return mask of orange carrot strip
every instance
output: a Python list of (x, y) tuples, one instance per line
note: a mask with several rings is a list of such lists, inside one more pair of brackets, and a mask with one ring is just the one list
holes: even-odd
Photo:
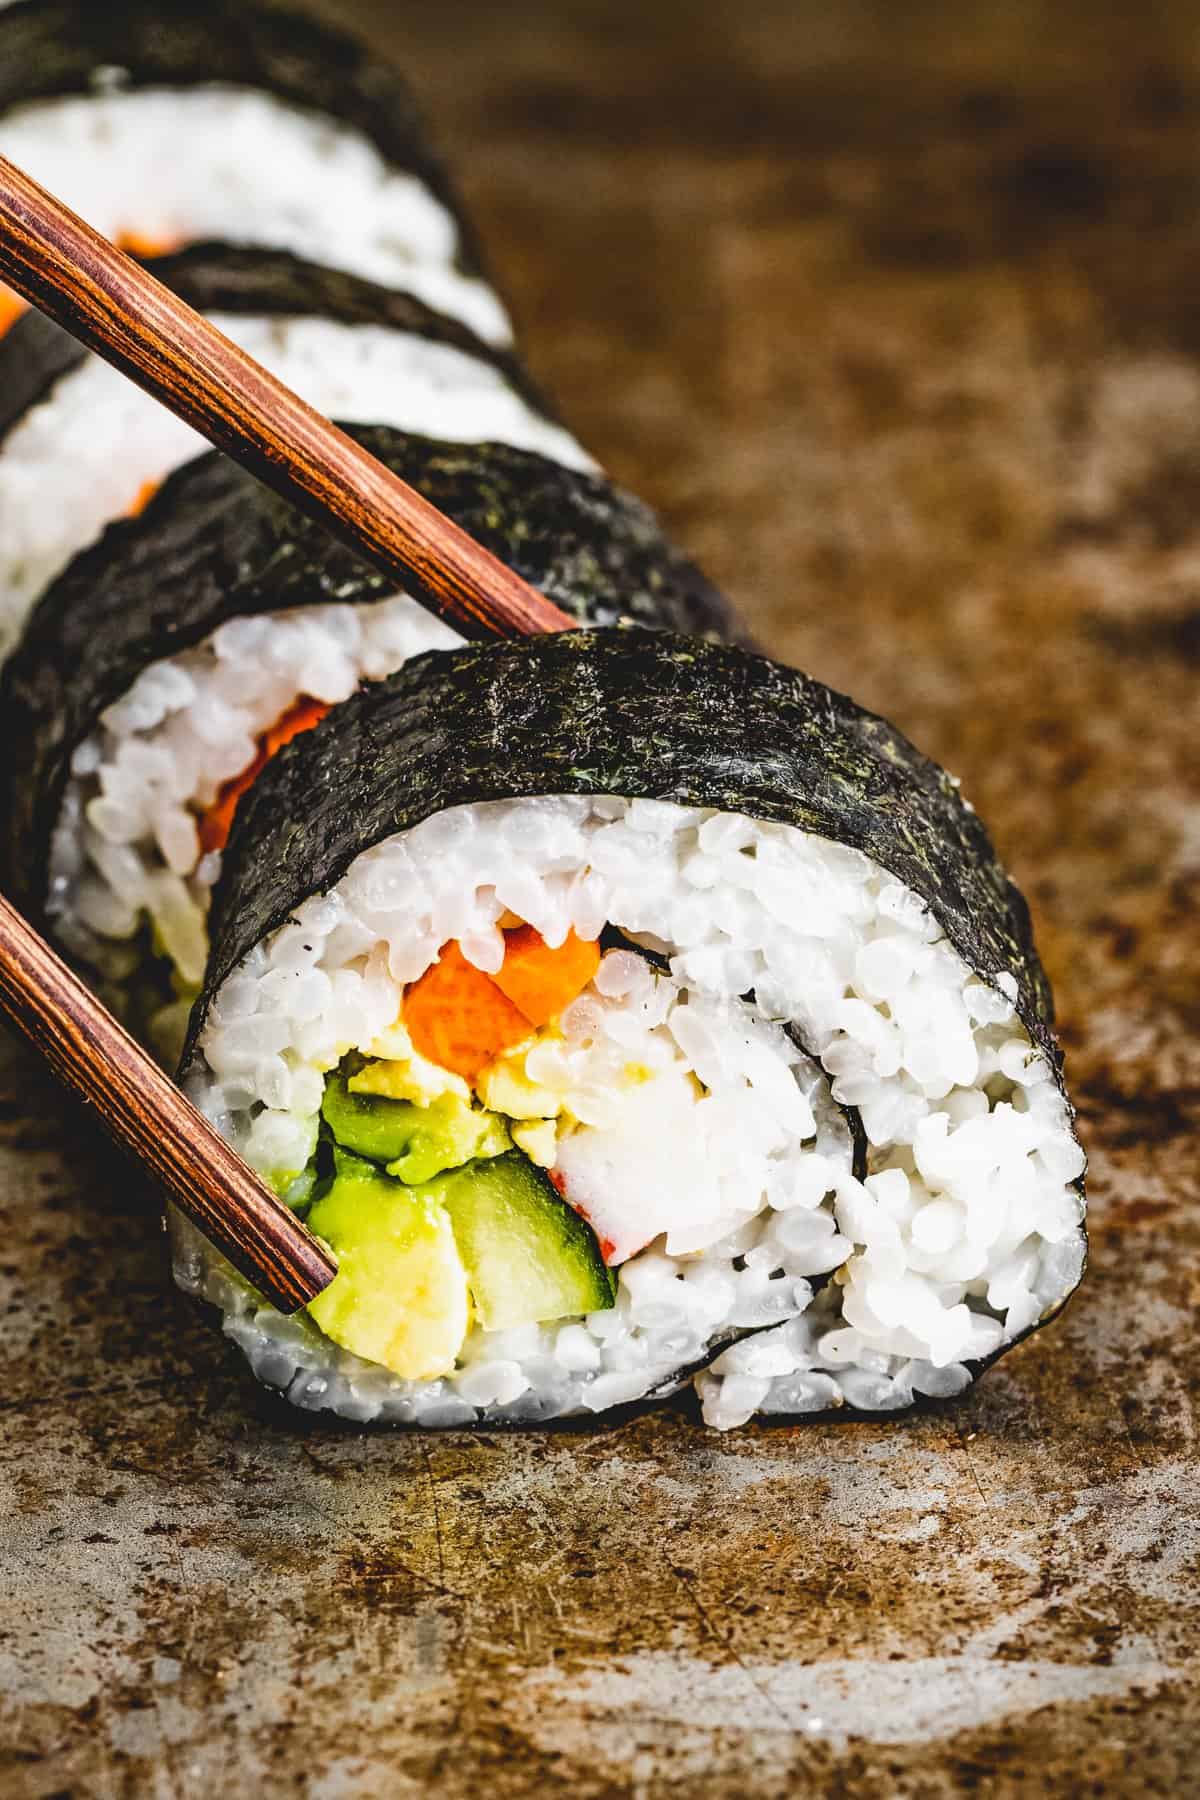
[(224, 849), (228, 841), (238, 801), (248, 790), (274, 754), (293, 738), (318, 724), (329, 710), (328, 704), (302, 696), (281, 717), (274, 726), (260, 738), (258, 751), (252, 762), (239, 774), (223, 784), (214, 802), (202, 816), (199, 827), (200, 845), (205, 853)]
[(464, 1076), (472, 1084), (489, 1061), (531, 1035), (530, 1022), (498, 989), (490, 977), (467, 961), (456, 939), (444, 945), (439, 959), (406, 993), (401, 1014), (417, 1053), (439, 1066)]
[(141, 514), (157, 492), (161, 483), (152, 480), (148, 480), (141, 483), (133, 502), (126, 512), (126, 517), (135, 518)]
[(147, 260), (166, 255), (179, 248), (182, 241), (174, 237), (154, 237), (132, 229), (120, 232), (115, 239), (118, 248), (133, 256), (143, 260)]
[(26, 302), (13, 291), (0, 284), (0, 338), (26, 310)]
[(501, 970), (490, 979), (535, 1028), (542, 1026), (562, 1012), (593, 979), (602, 956), (598, 944), (578, 938), (572, 929), (560, 947), (551, 949), (532, 925), (525, 925), (505, 933), (505, 956)]

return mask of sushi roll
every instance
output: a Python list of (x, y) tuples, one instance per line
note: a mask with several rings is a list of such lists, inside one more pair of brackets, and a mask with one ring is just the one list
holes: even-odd
[[(413, 292), (492, 342), (511, 335), (504, 309), (481, 274), (478, 253), (442, 166), (430, 152), (406, 84), (353, 41), (301, 14), (223, 0), (17, 0), (0, 10), (0, 151), (60, 196), (95, 227), (129, 249), (166, 252), (203, 239), (271, 246)], [(11, 319), (20, 306), (10, 295), (3, 314)]]
[[(235, 807), (270, 754), (365, 681), (386, 676), (414, 654), (459, 642), (452, 631), (229, 460), (210, 452), (172, 474), (136, 516), (120, 521), (69, 566), (36, 606), (0, 684), (0, 877), (13, 900), (51, 932), (123, 1017), (174, 1062), (189, 1002), (205, 970), (207, 904)], [(618, 621), (718, 636), (736, 629), (728, 609), (704, 578), (668, 543), (650, 512), (603, 478), (511, 444), (451, 444), (387, 427), (349, 427), (368, 449), (581, 622)], [(461, 429), (497, 424), (500, 395), (478, 383), (461, 394)], [(519, 405), (514, 392), (506, 401), (524, 436), (555, 443), (566, 435)], [(449, 416), (454, 403), (429, 383), (429, 405)], [(397, 382), (397, 411), (425, 403)]]
[[(150, 263), (153, 272), (319, 410), (342, 417), (386, 423), (445, 439), (494, 440), (542, 452), (570, 468), (594, 466), (567, 432), (551, 418), (516, 359), (413, 296), (275, 251), (208, 243)], [(0, 661), (9, 652), (36, 598), (74, 555), (89, 545), (108, 521), (139, 509), (170, 472), (208, 448), (195, 432), (40, 313), (28, 311), (0, 341)]]
[(259, 1376), (301, 1407), (413, 1425), (527, 1424), (644, 1401), (693, 1382), (709, 1424), (729, 1428), (758, 1413), (888, 1412), (963, 1389), (985, 1364), (1062, 1307), (1084, 1267), (1082, 1167), (1027, 911), (957, 785), (887, 724), (816, 682), (734, 647), (617, 627), (426, 655), (360, 692), (273, 758), (239, 808), (212, 903), (212, 953), (180, 1067), (189, 1094), (339, 1256), (338, 1276), (303, 1315), (277, 1315), (182, 1221), (173, 1221), (177, 1278), (213, 1305)]

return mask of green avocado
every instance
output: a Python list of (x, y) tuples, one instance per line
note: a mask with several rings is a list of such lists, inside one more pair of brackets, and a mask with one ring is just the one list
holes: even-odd
[(512, 1145), (505, 1122), (450, 1093), (427, 1106), (351, 1091), (343, 1073), (328, 1080), (321, 1113), (332, 1138), (332, 1173), (317, 1177), (317, 1159), (286, 1195), (293, 1204), (315, 1193), (307, 1224), (337, 1252), (339, 1273), (308, 1311), (332, 1341), (409, 1379), (430, 1380), (452, 1371), (474, 1315), (488, 1331), (581, 1315), (613, 1306), (616, 1287), (589, 1226), (561, 1198), (543, 1171)]
[(613, 1307), (616, 1282), (604, 1264), (594, 1232), (561, 1198), (545, 1174), (517, 1150), (446, 1173), (426, 1191), (437, 1194), (452, 1222), (456, 1241), (467, 1271), (476, 1314), (486, 1330), (503, 1329), (532, 1321), (549, 1321)]
[(327, 1080), (321, 1112), (336, 1142), (346, 1149), (385, 1165), (395, 1179), (417, 1187), (447, 1170), (456, 1168), (474, 1159), (496, 1157), (510, 1148), (511, 1140), (506, 1125), (497, 1115), (476, 1110), (461, 1097), (448, 1092), (427, 1106), (349, 1090), (345, 1075), (334, 1074)]
[(374, 1163), (335, 1149), (333, 1182), (308, 1214), (309, 1227), (332, 1246), (339, 1259), (335, 1280), (308, 1306), (311, 1316), (333, 1342), (408, 1379), (430, 1381), (451, 1371), (472, 1321), (467, 1273), (448, 1215), (431, 1191), (411, 1188), (389, 1178)]

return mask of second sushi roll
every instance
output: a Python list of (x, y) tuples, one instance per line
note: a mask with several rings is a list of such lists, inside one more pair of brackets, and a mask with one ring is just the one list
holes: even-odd
[[(175, 472), (136, 517), (119, 522), (69, 566), (38, 603), (0, 682), (0, 864), (8, 890), (90, 973), (110, 1003), (173, 1062), (190, 1000), (205, 970), (207, 903), (235, 806), (271, 751), (365, 681), (389, 674), (413, 654), (458, 642), (454, 633), (236, 466), (211, 453)], [(713, 587), (668, 542), (650, 511), (602, 477), (505, 443), (451, 444), (381, 426), (350, 428), (372, 452), (582, 623), (617, 621), (715, 635), (735, 630), (731, 613)], [(498, 396), (474, 384), (450, 391), (462, 404), (463, 427), (496, 421)], [(511, 426), (553, 440), (556, 429), (517, 407), (510, 394)], [(397, 386), (394, 404), (421, 413), (422, 393)]]
[[(542, 452), (570, 468), (594, 466), (566, 430), (551, 417), (515, 357), (483, 342), (462, 325), (414, 297), (278, 251), (208, 243), (148, 263), (153, 273), (307, 401), (325, 413), (466, 441), (496, 441)], [(29, 311), (0, 340), (0, 662), (18, 638), (33, 605), (47, 583), (112, 520), (142, 510), (168, 474), (208, 449), (198, 434), (44, 316)]]

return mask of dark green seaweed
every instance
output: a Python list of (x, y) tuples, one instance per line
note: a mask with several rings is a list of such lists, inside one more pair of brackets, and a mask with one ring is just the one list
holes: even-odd
[[(852, 1173), (857, 1180), (864, 1180), (869, 1171), (869, 1142), (859, 1107), (842, 1102), (831, 1096), (845, 1120), (851, 1138), (852, 1154)], [(788, 1037), (809, 1061), (821, 1068), (820, 1058), (805, 1043), (802, 1035), (795, 1023), (788, 1023), (785, 1027)], [(757, 1002), (752, 991), (748, 998), (752, 1004)], [(822, 1285), (819, 1280), (815, 1285)]]
[(0, 113), (25, 103), (115, 87), (191, 87), (216, 81), (261, 89), (302, 108), (331, 116), (367, 137), (387, 162), (420, 178), (452, 212), (459, 227), (463, 267), (481, 268), (478, 247), (442, 163), (429, 147), (425, 124), (404, 79), (356, 41), (302, 13), (253, 4), (253, 0), (20, 0), (0, 12)]
[[(17, 905), (44, 922), (49, 842), (61, 807), (73, 752), (147, 664), (199, 643), (226, 619), (327, 602), (371, 602), (394, 592), (392, 584), (226, 458), (210, 452), (171, 475), (140, 516), (115, 523), (53, 583), (34, 610), (0, 680), (0, 878)], [(624, 618), (649, 627), (715, 633), (730, 630), (731, 614), (716, 590), (669, 544), (650, 510), (601, 477), (573, 472), (539, 455), (502, 446), (445, 444), (383, 427), (348, 427), (361, 442), (530, 582), (582, 622), (605, 624)]]
[[(551, 410), (515, 355), (484, 342), (465, 326), (412, 295), (269, 248), (206, 242), (145, 262), (153, 274), (200, 312), (287, 317), (320, 316), (348, 325), (374, 325), (415, 335), (462, 351), (497, 368), (536, 409), (551, 417)], [(28, 309), (0, 339), (0, 444), (30, 408), (43, 400), (62, 377), (81, 365), (90, 354), (78, 340), (36, 309)]]
[(283, 922), (306, 896), (331, 888), (361, 851), (454, 805), (546, 793), (642, 796), (733, 811), (807, 830), (864, 852), (922, 899), (971, 970), (993, 984), (1006, 971), (1018, 981), (1017, 1012), (1062, 1082), (1049, 987), (1034, 948), (1027, 905), (999, 863), (985, 829), (950, 777), (884, 720), (802, 674), (735, 647), (610, 628), (425, 655), (353, 697), (274, 759), (239, 808), (210, 917), (212, 948), (204, 991), (193, 1015), (184, 1067), (190, 1062), (211, 996), (253, 946)]
[(670, 957), (647, 946), (630, 937), (619, 928), (609, 923), (602, 928), (598, 941), (600, 949), (606, 951), (613, 949), (626, 951), (639, 957), (656, 974), (670, 974)]

